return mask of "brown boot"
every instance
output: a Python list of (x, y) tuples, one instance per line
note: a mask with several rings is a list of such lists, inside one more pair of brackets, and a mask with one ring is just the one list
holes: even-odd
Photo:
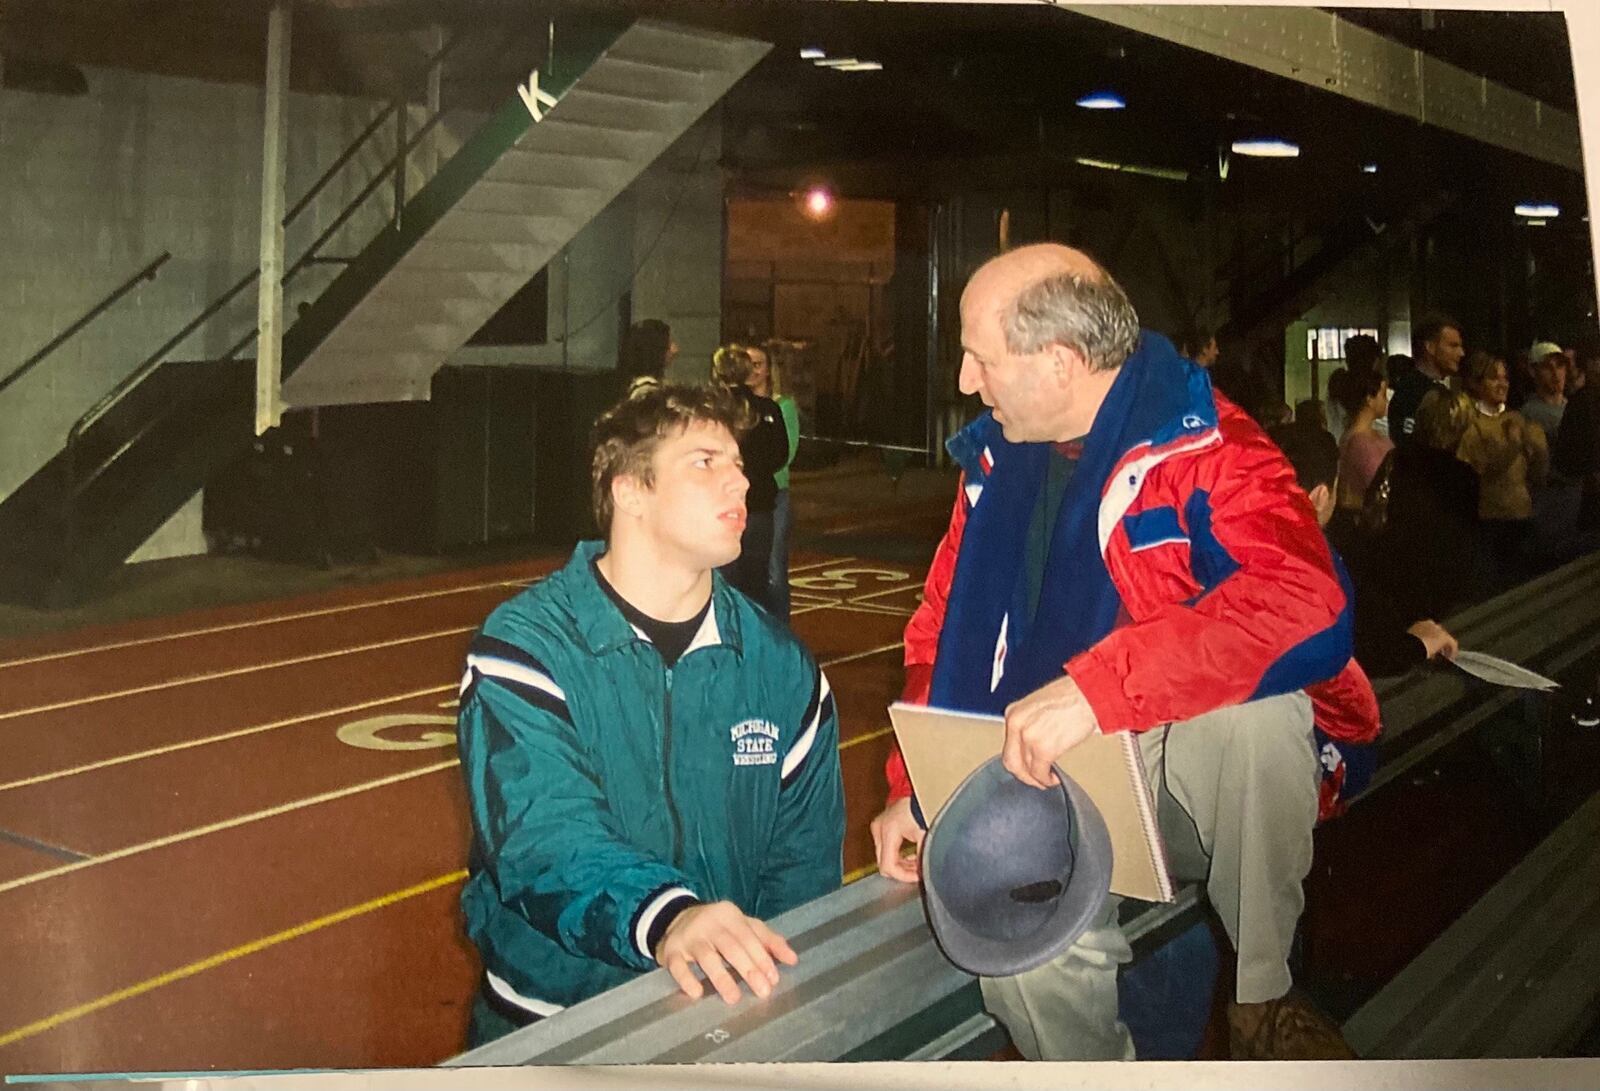
[(1262, 1003), (1249, 1004), (1229, 1003), (1230, 1053), (1234, 1060), (1354, 1060), (1357, 1056), (1342, 1036), (1340, 1029), (1303, 994), (1292, 989), (1282, 997)]

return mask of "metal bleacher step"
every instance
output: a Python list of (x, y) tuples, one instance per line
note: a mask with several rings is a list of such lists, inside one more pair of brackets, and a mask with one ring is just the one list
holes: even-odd
[(1362, 1057), (1376, 1059), (1561, 1056), (1594, 1020), (1600, 995), (1600, 794), (1595, 794), (1344, 1025), (1345, 1038)]

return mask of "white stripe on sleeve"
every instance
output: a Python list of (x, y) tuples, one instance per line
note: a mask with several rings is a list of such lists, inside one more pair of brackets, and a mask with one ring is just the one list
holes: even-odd
[(635, 946), (645, 958), (653, 958), (653, 953), (648, 949), (646, 941), (652, 926), (660, 913), (670, 905), (681, 900), (697, 900), (697, 896), (686, 887), (674, 886), (657, 895), (642, 911), (635, 926), (634, 933)]
[(564, 702), (566, 698), (564, 690), (547, 675), (526, 665), (497, 657), (469, 654), (466, 660), (469, 670), (474, 669), (487, 676), (501, 678), (534, 687)]
[(816, 710), (810, 721), (785, 758), (780, 771), (780, 779), (786, 778), (803, 763), (817, 737), (826, 703), (831, 694), (831, 689), (825, 675), (819, 670), (820, 689)]

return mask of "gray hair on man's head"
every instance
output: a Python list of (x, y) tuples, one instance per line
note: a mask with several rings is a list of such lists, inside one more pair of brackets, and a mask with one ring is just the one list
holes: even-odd
[(1115, 370), (1133, 353), (1139, 338), (1139, 319), (1124, 291), (1108, 274), (1066, 272), (1039, 279), (1022, 290), (1002, 314), (1001, 324), (1008, 351), (1019, 354), (1038, 353), (1051, 344), (1060, 344), (1080, 354), (1093, 371)]

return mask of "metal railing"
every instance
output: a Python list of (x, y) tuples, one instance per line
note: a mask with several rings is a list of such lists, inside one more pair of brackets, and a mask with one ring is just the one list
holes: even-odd
[(24, 361), (0, 382), (0, 393), (10, 387), (106, 311), (143, 281), (153, 281), (161, 268), (171, 257), (170, 252), (164, 252), (130, 277), (44, 346)]
[[(175, 348), (259, 280), (259, 268), (241, 278), (139, 364), (74, 422), (68, 433), (65, 448), (69, 535), (75, 527), (77, 500), (116, 460), (166, 417), (173, 404), (169, 402), (152, 414), (111, 452), (89, 468), (79, 466), (81, 442), (86, 431), (157, 370)], [(309, 265), (331, 261), (319, 257), (317, 252), (396, 170), (403, 170), (409, 155), (443, 118), (442, 108), (401, 145), (374, 178), (370, 180), (285, 273), (284, 284)], [(406, 99), (398, 96), (383, 107), (287, 212), (281, 224), (286, 230), (360, 151), (385, 122), (406, 110)], [(419, 76), (425, 81), (459, 45), (468, 31), (459, 28), (426, 62)], [(221, 358), (230, 361), (258, 335), (253, 329)], [(397, 206), (390, 218), (391, 229), (399, 223), (400, 210)]]

